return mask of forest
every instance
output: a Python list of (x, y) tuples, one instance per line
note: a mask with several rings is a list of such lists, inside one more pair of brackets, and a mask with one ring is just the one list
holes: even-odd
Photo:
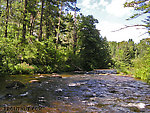
[[(105, 69), (114, 68), (118, 70), (118, 73), (121, 72), (134, 75), (136, 77), (146, 80), (150, 81), (150, 39), (146, 37), (137, 44), (131, 39), (127, 41), (117, 42), (111, 42), (107, 41), (107, 37), (103, 37), (100, 32), (96, 27), (98, 20), (91, 15), (86, 16), (79, 12), (81, 10), (76, 5), (76, 0), (0, 0), (0, 66), (0, 75), (11, 74), (23, 74), (46, 73), (60, 72), (83, 71), (89, 71), (95, 69)], [(145, 4), (134, 9), (138, 11), (143, 11), (143, 13), (149, 13), (149, 6)], [(150, 26), (150, 16), (146, 16), (148, 17), (142, 21), (146, 24), (140, 26), (145, 26), (149, 34)], [(125, 7), (134, 7), (133, 4), (141, 4), (144, 2), (136, 2), (131, 3), (125, 4)], [(135, 18), (142, 15), (138, 14), (135, 14), (130, 18)]]
[[(18, 0), (14, 1), (10, 0), (4, 1), (1, 0), (0, 15), (1, 16), (0, 21), (0, 37), (1, 35), (0, 42), (1, 40), (0, 47), (0, 73), (9, 74), (22, 74), (43, 73), (62, 72), (78, 70), (91, 70), (95, 68), (108, 68), (111, 62), (111, 58), (108, 44), (107, 40), (100, 35), (99, 30), (96, 29), (96, 24), (99, 21), (92, 16), (93, 15), (85, 16), (77, 13), (80, 9), (76, 7), (76, 0), (67, 0), (63, 1), (59, 0), (43, 0), (39, 1), (35, 0), (30, 1), (26, 0)], [(74, 14), (70, 14), (72, 10)]]
[(109, 42), (111, 49), (111, 54), (114, 68), (118, 69), (118, 72), (121, 72), (125, 74), (133, 75), (137, 78), (143, 79), (144, 80), (148, 82), (150, 82), (150, 38), (147, 38), (142, 40), (141, 39), (140, 43), (136, 44), (132, 39), (127, 40), (129, 41), (115, 42)]

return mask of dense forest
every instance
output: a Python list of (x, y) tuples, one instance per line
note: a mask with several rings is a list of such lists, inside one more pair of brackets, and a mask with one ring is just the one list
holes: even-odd
[[(137, 44), (131, 39), (130, 39), (127, 41), (123, 41), (118, 43), (114, 42), (110, 42), (111, 54), (111, 55), (113, 59), (115, 68), (119, 71), (123, 72), (127, 74), (131, 74), (138, 78), (145, 80), (150, 83), (150, 38), (146, 37), (144, 38), (146, 39), (139, 40), (141, 41)], [(135, 19), (139, 17), (143, 18), (142, 19), (141, 21), (144, 23), (140, 24), (137, 24), (129, 26), (126, 25), (125, 27), (120, 29), (120, 30), (123, 29), (130, 27), (135, 27), (139, 26), (143, 28), (140, 29), (147, 29), (147, 32), (143, 33), (146, 34), (146, 33), (150, 35), (150, 15), (149, 17), (150, 11), (150, 1), (148, 0), (133, 0), (129, 2), (125, 2), (124, 7), (131, 7), (135, 10), (135, 14), (134, 14), (126, 20), (128, 20)]]
[[(0, 0), (0, 65), (0, 71), (1, 75), (8, 74), (26, 74), (41, 73), (64, 72), (73, 71), (77, 70), (82, 71), (87, 71), (99, 68), (115, 68), (119, 71), (128, 74), (132, 74), (140, 78), (148, 80), (150, 79), (150, 40), (149, 38), (141, 40), (137, 45), (131, 38), (129, 41), (118, 42), (108, 42), (106, 38), (101, 35), (99, 30), (95, 28), (98, 21), (92, 15), (84, 16), (83, 14), (79, 13), (80, 9), (76, 6), (77, 0), (11, 0)], [(141, 11), (145, 14), (149, 13), (149, 6), (144, 2), (137, 0), (133, 1), (135, 2), (128, 3), (124, 3), (125, 7), (134, 7), (133, 3), (134, 4), (144, 4), (134, 8), (136, 9), (134, 10)], [(146, 16), (148, 17), (142, 21), (146, 24), (142, 25), (134, 25), (137, 26), (143, 26), (147, 28), (149, 34), (150, 28), (150, 16)], [(135, 18), (142, 15), (142, 13), (133, 15), (130, 19)]]
[(150, 81), (150, 38), (148, 38), (141, 40), (140, 43), (136, 44), (132, 39), (127, 40), (129, 41), (115, 42), (109, 42), (111, 49), (111, 53), (113, 61), (114, 67), (114, 68), (118, 69), (118, 72), (122, 72), (122, 73), (134, 75), (137, 78), (143, 79), (149, 81)]
[(100, 35), (99, 30), (96, 29), (96, 24), (99, 21), (90, 15), (88, 17), (78, 13), (80, 9), (76, 5), (76, 0), (29, 0), (1, 0), (0, 3), (1, 4), (0, 9), (0, 73), (7, 74), (20, 74), (45, 73), (60, 72), (64, 71), (85, 70), (87, 71), (96, 68), (108, 68), (111, 62), (110, 49), (107, 40)]

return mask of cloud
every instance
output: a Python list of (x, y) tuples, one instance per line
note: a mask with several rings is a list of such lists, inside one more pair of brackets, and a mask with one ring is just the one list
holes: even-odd
[(125, 0), (112, 0), (112, 1), (108, 6), (107, 4), (106, 9), (107, 13), (108, 13), (115, 16), (120, 17), (122, 17), (126, 15), (129, 16), (132, 12), (132, 8), (124, 8), (124, 5), (123, 4), (127, 1)]
[(78, 1), (77, 7), (80, 7), (82, 12), (84, 12), (85, 16), (86, 15), (92, 14), (95, 10), (97, 11), (99, 7), (98, 0), (80, 0), (82, 1)]
[(109, 3), (104, 0), (100, 0), (99, 5), (103, 6), (107, 6), (108, 4)]
[(92, 0), (82, 0), (84, 1), (80, 4), (85, 8), (89, 8), (90, 4), (90, 1)]
[(83, 1), (78, 4), (78, 5), (82, 7), (83, 8), (85, 9), (83, 10), (92, 10), (90, 9), (94, 10), (94, 9), (99, 7), (98, 0), (81, 0)]
[(117, 30), (123, 27), (124, 27), (124, 25), (119, 23), (111, 23), (107, 21), (104, 21), (102, 22), (97, 25), (97, 29), (101, 30), (101, 32), (100, 32), (103, 37), (106, 36), (109, 42), (110, 41), (117, 41), (119, 42), (124, 40), (127, 41), (130, 39), (133, 39), (136, 43), (140, 41), (141, 39), (149, 37), (148, 34), (142, 35), (143, 34), (148, 31), (144, 29), (138, 29), (134, 27), (132, 28), (126, 28), (126, 29), (114, 32), (111, 31)]
[(109, 3), (108, 2), (104, 0), (99, 0), (101, 1), (97, 0), (82, 0), (82, 1), (79, 5), (85, 8), (86, 9), (91, 9), (95, 10), (93, 9), (98, 8), (102, 6), (106, 7)]
[(124, 8), (124, 5), (123, 4), (128, 0), (111, 0), (111, 3), (105, 0), (81, 0), (80, 2), (79, 0), (78, 6), (81, 7), (83, 8), (81, 9), (85, 12), (93, 11), (92, 12), (95, 10), (99, 11), (103, 11), (102, 10), (107, 12), (107, 13), (117, 17), (123, 17), (124, 15), (128, 16), (132, 13), (131, 10), (133, 8)]
[[(126, 18), (130, 17), (133, 13), (133, 12), (132, 8), (124, 8), (123, 4), (127, 1), (131, 1), (129, 0), (92, 0), (80, 0), (77, 5), (79, 6), (77, 7), (81, 7), (81, 11), (82, 11), (84, 15), (88, 15), (91, 14), (96, 18), (98, 19), (100, 23), (96, 25), (99, 30), (101, 30), (101, 32), (102, 36), (106, 36), (109, 41), (123, 41), (123, 40), (127, 41), (132, 38), (135, 42), (139, 42), (141, 39), (149, 37), (148, 34), (142, 35), (143, 34), (146, 32), (148, 32), (144, 29), (138, 29), (138, 30), (135, 28), (128, 28), (120, 31), (114, 32), (110, 32), (116, 30), (117, 30), (125, 26), (126, 25), (136, 24), (142, 21), (141, 20), (140, 18), (139, 18), (134, 21), (126, 21)], [(141, 35), (143, 36), (140, 36)]]

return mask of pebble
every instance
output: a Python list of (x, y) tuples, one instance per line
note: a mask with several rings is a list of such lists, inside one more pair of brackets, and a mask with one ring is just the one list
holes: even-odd
[(24, 97), (22, 96), (26, 96), (30, 93), (27, 92), (23, 94), (20, 94), (20, 96)]

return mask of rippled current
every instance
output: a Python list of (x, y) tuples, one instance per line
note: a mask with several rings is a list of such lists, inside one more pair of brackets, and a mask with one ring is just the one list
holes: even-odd
[[(15, 113), (56, 113), (135, 113), (139, 112), (146, 113), (150, 113), (150, 85), (144, 82), (135, 79), (131, 77), (124, 76), (110, 75), (86, 74), (63, 74), (55, 76), (50, 75), (46, 74), (47, 75), (15, 75), (0, 77), (0, 113), (8, 112)], [(15, 108), (18, 107), (18, 109)]]

